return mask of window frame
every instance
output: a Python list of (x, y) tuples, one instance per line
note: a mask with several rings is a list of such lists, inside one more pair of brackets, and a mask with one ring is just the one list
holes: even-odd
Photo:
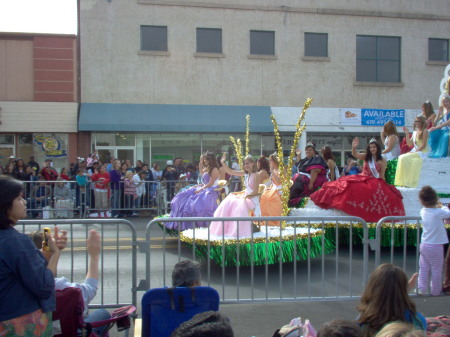
[[(304, 32), (304, 57), (311, 58), (327, 58), (329, 57), (328, 42), (328, 33), (322, 33), (308, 32)], [(307, 36), (325, 36), (325, 55), (307, 55)]]
[[(196, 54), (216, 54), (220, 55), (223, 54), (223, 36), (222, 32), (223, 32), (222, 28), (215, 28), (197, 27), (196, 30)], [(220, 32), (220, 51), (199, 50), (199, 33), (200, 31), (207, 32), (205, 31), (216, 32)]]
[[(450, 61), (450, 41), (449, 39), (441, 38), (428, 38), (428, 46), (427, 51), (428, 49), (428, 54), (427, 61), (430, 62), (442, 62), (446, 63)], [(430, 59), (430, 42), (432, 41), (445, 41), (447, 45), (446, 47), (447, 49), (447, 55), (445, 60), (440, 59), (438, 60), (434, 59)]]
[[(356, 83), (381, 83), (394, 86), (402, 84), (402, 74), (401, 70), (402, 64), (402, 52), (401, 54), (402, 43), (401, 36), (372, 35), (361, 34), (363, 35), (356, 35), (356, 65), (355, 69), (356, 75)], [(379, 79), (380, 75), (379, 70), (379, 63), (382, 61), (396, 61), (398, 64), (398, 81), (380, 81)], [(382, 38), (394, 38), (398, 40), (398, 59), (388, 58), (383, 58), (379, 56), (380, 52), (379, 40)], [(375, 58), (371, 57), (358, 57), (358, 38), (364, 38), (362, 37), (374, 38), (376, 39), (375, 50)], [(358, 60), (370, 60), (375, 61), (375, 80), (364, 80), (358, 79)]]
[[(276, 57), (275, 40), (275, 31), (273, 30), (263, 30), (251, 29), (250, 32), (249, 37), (250, 41), (249, 46), (249, 56), (252, 57), (261, 57), (272, 58)], [(252, 48), (253, 44), (253, 36), (251, 36), (255, 33), (271, 33), (273, 37), (272, 42), (272, 47), (273, 53), (269, 54), (270, 53), (255, 53), (251, 51), (255, 48)]]
[[(140, 25), (140, 52), (145, 53), (168, 53), (168, 26), (156, 25)], [(157, 28), (161, 28), (165, 29), (165, 49), (143, 49), (143, 37), (144, 39), (143, 29), (148, 28), (150, 27)]]

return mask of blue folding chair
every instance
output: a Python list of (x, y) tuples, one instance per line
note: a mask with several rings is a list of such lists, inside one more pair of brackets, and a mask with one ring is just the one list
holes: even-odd
[(189, 320), (195, 315), (199, 313), (212, 310), (217, 312), (219, 308), (219, 295), (216, 290), (210, 287), (205, 287), (200, 286), (196, 287), (157, 288), (148, 290), (142, 298), (142, 337), (170, 337), (171, 333), (182, 323)]

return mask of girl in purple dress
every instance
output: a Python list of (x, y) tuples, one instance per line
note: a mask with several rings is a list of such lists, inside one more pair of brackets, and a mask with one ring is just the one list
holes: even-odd
[[(219, 194), (218, 188), (219, 172), (217, 161), (212, 153), (207, 153), (200, 157), (200, 170), (202, 173), (202, 184), (180, 191), (171, 201), (171, 210), (170, 217), (212, 217), (218, 205), (217, 201)], [(198, 227), (207, 227), (209, 224), (205, 222), (165, 222), (166, 228), (174, 230), (183, 230)]]

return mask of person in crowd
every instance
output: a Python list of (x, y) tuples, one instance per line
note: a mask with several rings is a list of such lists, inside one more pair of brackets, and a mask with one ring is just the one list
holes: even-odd
[(189, 182), (187, 180), (187, 175), (183, 173), (184, 174), (181, 174), (178, 181), (176, 182), (175, 187), (175, 194), (177, 194), (183, 189), (188, 186)]
[[(218, 188), (219, 172), (218, 165), (214, 155), (209, 152), (201, 156), (200, 161), (201, 161), (202, 177), (203, 184), (196, 185), (190, 188), (183, 190), (174, 197), (171, 203), (171, 210), (170, 217), (212, 217), (217, 208), (217, 201), (219, 194)], [(199, 222), (194, 223), (190, 222), (168, 222), (164, 224), (168, 229), (181, 230), (197, 227), (207, 227), (209, 223)]]
[(111, 155), (110, 160), (107, 166), (107, 172), (110, 173), (114, 168), (114, 163), (116, 160), (116, 158), (112, 156)]
[(178, 177), (182, 174), (187, 172), (183, 164), (183, 159), (180, 157), (178, 157), (174, 159), (173, 164), (174, 162), (174, 167), (177, 173)]
[(25, 181), (27, 177), (24, 161), (20, 158), (19, 157), (16, 161), (14, 169), (14, 178), (18, 180)]
[(70, 181), (71, 179), (68, 174), (67, 168), (63, 167), (60, 172), (59, 177), (66, 181)]
[(90, 196), (89, 187), (90, 183), (89, 178), (85, 171), (82, 168), (78, 169), (78, 170), (76, 178), (77, 186), (76, 206), (80, 208), (80, 216), (81, 216), (86, 213), (86, 208), (91, 206), (90, 205)]
[[(193, 181), (197, 181), (198, 179), (198, 173), (196, 169), (194, 164), (190, 163), (189, 163), (186, 168), (186, 169), (188, 176), (188, 180)], [(220, 161), (221, 160), (217, 160), (217, 157), (216, 160), (218, 163), (219, 165)]]
[(57, 179), (57, 183), (55, 185), (54, 192), (54, 196), (56, 203), (60, 200), (67, 200), (72, 199), (72, 193), (70, 189), (65, 181), (62, 177), (58, 177)]
[(171, 160), (167, 160), (167, 165), (164, 169), (162, 173), (162, 180), (165, 180), (165, 182), (167, 190), (167, 196), (168, 200), (172, 200), (174, 195), (175, 189), (175, 184), (179, 177), (179, 175)]
[(340, 177), (339, 170), (339, 168), (337, 167), (335, 159), (330, 146), (326, 145), (321, 149), (321, 153), (324, 160), (327, 164), (328, 168), (327, 173), (327, 177), (329, 181), (334, 181)]
[(427, 294), (429, 286), (429, 275), (431, 272), (431, 295), (436, 296), (441, 294), (442, 286), (442, 275), (444, 267), (444, 245), (449, 242), (444, 224), (444, 219), (450, 219), (450, 210), (441, 203), (435, 190), (430, 186), (423, 186), (419, 193), (419, 198), (423, 207), (420, 212), (422, 220), (422, 231), (420, 247), (419, 270), (418, 288), (420, 294)]
[(144, 204), (143, 202), (144, 207), (147, 207), (156, 206), (156, 195), (158, 182), (155, 179), (152, 171), (147, 163), (143, 163), (143, 169), (146, 173), (144, 177), (144, 179), (146, 186), (146, 192), (144, 198)]
[(45, 162), (44, 166), (41, 171), (41, 176), (43, 176), (46, 181), (56, 181), (58, 174), (54, 168), (52, 166), (52, 160), (50, 159), (46, 159)]
[(95, 162), (99, 162), (99, 158), (97, 152), (97, 151), (92, 152), (94, 153), (89, 154), (87, 158), (86, 159), (86, 165), (88, 170), (91, 169), (92, 169), (93, 165)]
[(172, 274), (172, 287), (184, 287), (201, 286), (201, 278), (200, 263), (197, 261), (187, 260), (183, 260), (175, 264)]
[(326, 163), (321, 156), (319, 156), (315, 148), (315, 144), (312, 142), (307, 142), (305, 149), (306, 158), (300, 160), (301, 151), (299, 148), (296, 152), (297, 156), (297, 161), (295, 164), (298, 173), (293, 176), (293, 184), (290, 189), (289, 206), (295, 206), (300, 202), (302, 198), (310, 195), (327, 181), (327, 177), (326, 175), (328, 167)]
[(132, 179), (133, 183), (136, 187), (136, 193), (137, 197), (135, 201), (135, 209), (133, 215), (133, 216), (137, 216), (137, 208), (141, 208), (141, 204), (146, 193), (145, 178), (147, 174), (147, 172), (141, 169), (138, 173), (134, 174)]
[(229, 319), (224, 315), (219, 312), (213, 311), (208, 311), (202, 313), (196, 314), (192, 319), (181, 324), (171, 335), (171, 337), (214, 337), (218, 336), (223, 337), (234, 337), (234, 335)]
[(426, 333), (422, 330), (415, 328), (414, 325), (404, 322), (399, 321), (395, 321), (384, 326), (374, 337), (427, 337)]
[(106, 165), (101, 165), (99, 170), (96, 170), (91, 177), (91, 181), (94, 182), (95, 206), (99, 215), (96, 216), (101, 217), (101, 213), (103, 212), (103, 217), (108, 218), (107, 211), (109, 207), (108, 197), (109, 189), (110, 176), (106, 171)]
[(14, 178), (15, 176), (15, 165), (14, 163), (10, 163), (6, 165), (4, 170), (3, 171), (3, 175), (6, 175)]
[(416, 307), (412, 299), (408, 296), (409, 286), (407, 277), (402, 269), (392, 264), (386, 263), (377, 267), (371, 275), (361, 297), (360, 302), (358, 306), (359, 316), (357, 320), (363, 330), (364, 336), (369, 337), (375, 336), (378, 331), (380, 331), (385, 324), (395, 321), (401, 321), (413, 324), (417, 328), (426, 331), (427, 324), (423, 315), (416, 311)]
[(413, 146), (413, 149), (408, 153), (399, 155), (394, 184), (397, 186), (404, 186), (413, 188), (417, 187), (418, 182), (422, 166), (423, 159), (427, 157), (429, 152), (428, 140), (429, 136), (428, 131), (426, 128), (426, 119), (422, 116), (417, 116), (414, 122), (414, 131), (411, 139), (410, 140), (408, 127), (403, 127), (403, 131), (405, 132), (408, 145)]
[(131, 171), (127, 171), (125, 175), (124, 182), (124, 189), (125, 209), (126, 207), (125, 213), (124, 211), (125, 216), (133, 216), (134, 213), (135, 215), (135, 206), (137, 198), (136, 187), (136, 186), (133, 182), (133, 172)]
[(43, 255), (34, 245), (27, 235), (19, 232), (14, 228), (17, 222), (26, 217), (26, 201), (22, 198), (23, 190), (22, 183), (10, 177), (0, 176), (0, 231), (0, 287), (1, 291), (0, 302), (0, 336), (52, 336), (52, 312), (55, 308), (55, 289), (54, 276), (56, 276), (57, 266), (60, 254), (57, 244), (50, 234), (46, 234), (49, 249), (53, 254), (47, 262)]
[(265, 156), (261, 156), (257, 161), (257, 170), (259, 177), (259, 179), (260, 183), (266, 185), (267, 188), (271, 185), (270, 174), (270, 165), (269, 161)]
[(160, 164), (154, 163), (151, 170), (152, 170), (152, 175), (153, 173), (154, 180), (159, 181), (161, 181), (162, 177), (162, 172), (159, 165)]
[(136, 174), (140, 172), (143, 168), (143, 162), (141, 160), (137, 160), (136, 162), (136, 166), (134, 167), (134, 171)]
[[(226, 163), (226, 154), (224, 151), (221, 161), (227, 173), (233, 176), (244, 176), (245, 191), (241, 192), (230, 193), (220, 204), (214, 213), (214, 217), (245, 217), (251, 215), (260, 216), (259, 189), (259, 175), (257, 172), (256, 162), (254, 158), (249, 155), (244, 158), (244, 170), (240, 171), (231, 170)], [(212, 221), (210, 227), (210, 234), (220, 236), (224, 235), (234, 237), (250, 236), (252, 232), (252, 225), (250, 221)]]
[[(89, 259), (87, 273), (83, 283), (72, 283), (65, 277), (59, 277), (55, 278), (55, 290), (62, 290), (71, 287), (75, 287), (80, 289), (82, 294), (84, 305), (84, 322), (95, 322), (109, 319), (111, 315), (107, 310), (103, 309), (94, 310), (91, 314), (88, 310), (88, 306), (97, 294), (99, 275), (99, 261), (101, 250), (101, 236), (96, 230), (90, 230), (86, 242), (86, 249)], [(32, 240), (38, 249), (42, 248), (44, 233), (39, 231), (29, 234)], [(94, 328), (93, 331), (101, 336), (107, 327), (106, 325), (98, 328)], [(66, 233), (62, 233), (63, 241), (62, 239), (63, 244), (58, 245), (59, 249), (63, 250), (67, 241)], [(51, 253), (45, 253), (50, 257)]]
[[(230, 185), (230, 191), (233, 192), (237, 192), (241, 190), (242, 189), (241, 184), (241, 178), (238, 176), (231, 176)], [(234, 171), (240, 171), (241, 169), (237, 161), (237, 157), (233, 156), (231, 158), (231, 169)]]
[(37, 175), (40, 171), (40, 165), (35, 161), (35, 157), (34, 156), (30, 156), (30, 161), (29, 159), (28, 165), (30, 165), (36, 173)]
[(447, 157), (448, 151), (449, 134), (450, 126), (450, 95), (445, 96), (439, 109), (439, 113), (434, 122), (434, 126), (429, 129), (430, 136), (429, 139), (429, 144), (431, 148), (431, 151), (429, 155), (430, 158), (440, 158)]
[(111, 195), (111, 216), (117, 218), (122, 216), (120, 211), (121, 207), (121, 200), (123, 197), (122, 193), (123, 189), (123, 183), (124, 177), (121, 173), (121, 164), (120, 160), (115, 160), (113, 163), (113, 167), (110, 172), (110, 185), (112, 194)]
[(381, 139), (383, 143), (385, 148), (382, 152), (382, 156), (386, 159), (387, 163), (385, 174), (385, 179), (387, 183), (392, 185), (394, 184), (396, 168), (397, 168), (397, 159), (400, 154), (400, 144), (397, 131), (396, 125), (391, 121), (385, 122), (385, 124), (381, 133)]
[(448, 246), (447, 249), (447, 254), (445, 259), (444, 268), (444, 280), (443, 287), (442, 291), (447, 295), (450, 295), (450, 246)]
[(347, 158), (346, 164), (343, 170), (342, 171), (342, 176), (345, 176), (357, 174), (361, 173), (362, 169), (357, 161), (353, 158), (349, 157), (350, 158)]
[(50, 185), (46, 184), (46, 180), (42, 177), (40, 177), (38, 182), (31, 191), (30, 198), (30, 205), (31, 213), (32, 217), (37, 217), (39, 214), (39, 210), (47, 206), (50, 206), (52, 195), (52, 190)]
[(26, 165), (25, 170), (24, 188), (26, 199), (30, 198), (31, 192), (35, 185), (35, 180), (36, 182), (39, 178), (40, 177), (36, 176), (36, 170), (33, 169), (30, 165)]
[(334, 320), (323, 324), (317, 332), (317, 337), (363, 337), (363, 333), (361, 329), (358, 324), (352, 321), (344, 320)]
[[(227, 174), (221, 162), (220, 163), (221, 157), (219, 154), (217, 157), (216, 155), (216, 161), (218, 165), (219, 171), (219, 180), (228, 180), (230, 178), (230, 175)], [(228, 175), (228, 179), (227, 178)]]
[(126, 158), (125, 162), (127, 165), (127, 171), (131, 171), (134, 175), (135, 171), (134, 168), (131, 162), (131, 160), (127, 159)]
[(311, 200), (318, 206), (325, 209), (333, 208), (341, 210), (350, 215), (360, 217), (369, 222), (376, 222), (383, 217), (388, 216), (405, 216), (402, 194), (392, 185), (387, 184), (384, 179), (384, 175), (386, 167), (386, 161), (381, 154), (381, 147), (375, 139), (371, 139), (367, 146), (365, 153), (358, 152), (359, 138), (355, 138), (352, 143), (352, 155), (359, 160), (364, 160), (364, 166), (361, 174), (342, 177), (334, 182), (328, 182), (323, 185), (321, 189), (310, 195)]
[[(282, 203), (281, 196), (282, 190), (280, 174), (279, 169), (279, 163), (277, 153), (274, 153), (269, 156), (270, 173), (270, 177), (271, 185), (265, 190), (261, 196), (260, 204), (262, 216), (282, 216)], [(270, 226), (279, 226), (281, 222), (277, 221), (270, 221), (266, 223)], [(266, 225), (265, 221), (262, 225)]]

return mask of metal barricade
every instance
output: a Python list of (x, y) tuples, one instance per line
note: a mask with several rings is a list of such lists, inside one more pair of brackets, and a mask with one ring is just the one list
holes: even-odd
[(419, 251), (420, 241), (421, 217), (395, 216), (383, 217), (378, 221), (376, 229), (376, 236), (372, 250), (375, 250), (375, 265), (377, 266), (385, 262), (387, 262), (401, 266), (404, 271), (411, 274), (419, 271)]
[(88, 256), (85, 245), (89, 229), (95, 229), (101, 234), (102, 246), (99, 265), (99, 283), (97, 295), (88, 307), (95, 308), (115, 308), (131, 304), (137, 306), (137, 236), (135, 227), (130, 221), (123, 219), (61, 219), (59, 220), (23, 220), (18, 222), (16, 229), (20, 230), (21, 225), (23, 233), (30, 233), (34, 231), (42, 231), (44, 227), (51, 227), (57, 225), (59, 230), (66, 230), (68, 234), (68, 241), (66, 249), (62, 251), (58, 266), (58, 277), (65, 277), (71, 282), (82, 283), (85, 279), (88, 267)]
[[(138, 242), (141, 253), (146, 254), (146, 278), (140, 281), (139, 290), (143, 291), (156, 287), (171, 286), (171, 273), (174, 265), (179, 261), (185, 259), (202, 259), (202, 284), (214, 287), (221, 293), (221, 300), (225, 302), (269, 300), (294, 300), (343, 299), (355, 297), (361, 293), (369, 274), (369, 246), (372, 242), (368, 236), (368, 226), (362, 218), (348, 216), (348, 217), (271, 217), (207, 218), (160, 218), (149, 221), (146, 231), (146, 240)], [(230, 221), (245, 221), (260, 222), (267, 232), (268, 221), (286, 221), (294, 228), (290, 240), (284, 240), (282, 230), (278, 229), (277, 237), (263, 237), (260, 252), (265, 252), (265, 264), (255, 265), (254, 247), (256, 243), (254, 234), (245, 240), (236, 240), (235, 266), (225, 266), (225, 261), (220, 265), (212, 261), (211, 255), (217, 254), (222, 249), (222, 257), (230, 258), (230, 251), (225, 251), (224, 242), (214, 242), (219, 248), (214, 248), (210, 240), (209, 228), (206, 243), (195, 238), (199, 230), (194, 228), (191, 242), (183, 241), (179, 237), (170, 237), (167, 231), (159, 229), (167, 223), (192, 222)], [(290, 255), (285, 259), (291, 262), (283, 262), (282, 258), (272, 265), (268, 261), (269, 248), (272, 254), (283, 256), (285, 246), (290, 246)], [(242, 254), (239, 245), (249, 244), (250, 265), (242, 266)], [(321, 230), (324, 234), (317, 240), (311, 240), (316, 229)], [(300, 231), (300, 226), (304, 227), (305, 234), (302, 239), (296, 239)], [(155, 241), (161, 246), (161, 250), (151, 249)], [(335, 249), (326, 253), (331, 241)], [(269, 247), (269, 242), (277, 242), (279, 245)], [(299, 240), (305, 240), (300, 250)], [(313, 251), (323, 252), (314, 256)], [(273, 247), (280, 250), (274, 253)], [(203, 244), (202, 251), (198, 248)], [(302, 253), (305, 257), (299, 258)]]

